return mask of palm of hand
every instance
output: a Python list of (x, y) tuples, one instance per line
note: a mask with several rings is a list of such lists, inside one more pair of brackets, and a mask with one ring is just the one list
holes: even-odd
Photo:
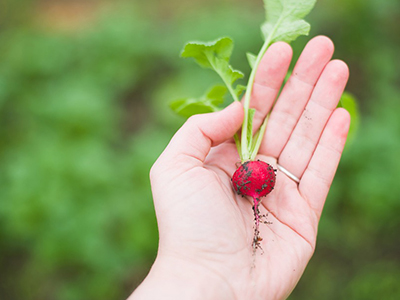
[[(261, 249), (254, 253), (251, 245), (254, 231), (254, 217), (252, 207), (252, 201), (235, 194), (230, 184), (230, 178), (234, 171), (238, 159), (235, 144), (228, 142), (215, 148), (208, 157), (203, 167), (199, 167), (185, 173), (184, 177), (176, 178), (179, 182), (184, 184), (189, 193), (196, 191), (188, 197), (176, 197), (176, 203), (185, 203), (178, 206), (180, 210), (172, 214), (185, 216), (183, 228), (177, 229), (182, 245), (182, 255), (190, 253), (190, 259), (204, 265), (209, 265), (225, 278), (226, 282), (241, 282), (230, 287), (238, 299), (283, 299), (288, 296), (287, 292), (292, 290), (297, 282), (313, 252), (317, 222), (317, 218), (305, 199), (300, 195), (297, 184), (278, 171), (276, 188), (263, 201), (260, 207), (262, 213), (270, 212), (267, 218), (272, 224), (261, 225)], [(263, 161), (268, 161), (276, 166), (272, 158), (260, 157)], [(218, 260), (218, 267), (214, 264)]]
[[(285, 299), (298, 281), (314, 250), (318, 221), (344, 146), (350, 120), (347, 112), (342, 109), (335, 109), (348, 77), (348, 68), (342, 61), (329, 61), (333, 52), (333, 46), (328, 38), (318, 37), (309, 42), (299, 59), (291, 77), (286, 84), (273, 108), (259, 153), (259, 158), (271, 164), (276, 168), (278, 163), (302, 180), (298, 184), (278, 171), (275, 189), (261, 203), (260, 210), (272, 224), (260, 225), (261, 249), (254, 254), (252, 247), (254, 219), (251, 201), (235, 194), (232, 188), (230, 179), (239, 160), (234, 141), (227, 141), (239, 128), (243, 118), (236, 104), (227, 112), (221, 111), (217, 120), (216, 115), (198, 116), (183, 126), (160, 158), (152, 177), (153, 193), (160, 233), (160, 250), (189, 264), (201, 265), (213, 278), (218, 277), (227, 285), (232, 297), (240, 299)], [(268, 50), (257, 72), (255, 85), (252, 95), (252, 106), (258, 110), (254, 122), (256, 129), (270, 110), (281, 86), (291, 59), (290, 47), (278, 42)]]

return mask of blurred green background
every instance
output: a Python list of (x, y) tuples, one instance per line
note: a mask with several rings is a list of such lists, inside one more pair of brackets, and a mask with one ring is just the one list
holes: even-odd
[[(61, 300), (74, 299), (125, 299), (147, 273), (157, 250), (157, 230), (148, 177), (149, 169), (183, 120), (169, 111), (168, 102), (179, 97), (200, 95), (217, 77), (210, 71), (200, 69), (193, 63), (179, 59), (179, 52), (187, 40), (211, 40), (228, 34), (236, 41), (232, 65), (248, 73), (245, 51), (257, 52), (262, 43), (259, 26), (263, 20), (262, 0), (135, 1), (56, 1), (0, 0), (0, 299), (10, 300), (19, 299)], [(332, 38), (336, 46), (335, 58), (343, 59), (349, 64), (351, 75), (347, 90), (359, 99), (361, 121), (357, 135), (347, 146), (321, 221), (316, 252), (290, 299), (400, 299), (400, 111), (400, 0), (320, 0), (307, 19), (312, 25), (311, 36), (299, 38), (293, 45), (296, 57), (312, 35), (324, 34)]]

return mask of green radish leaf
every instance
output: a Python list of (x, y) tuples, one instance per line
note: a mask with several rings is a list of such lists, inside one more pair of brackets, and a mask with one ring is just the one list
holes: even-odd
[(224, 99), (225, 96), (227, 92), (227, 88), (225, 86), (217, 85), (208, 90), (205, 96), (205, 99), (210, 101), (213, 105), (217, 106), (223, 103)]
[(216, 108), (209, 104), (205, 103), (202, 101), (198, 99), (192, 98), (184, 98), (186, 99), (181, 99), (174, 101), (170, 104), (170, 108), (179, 115), (183, 117), (188, 118), (193, 115), (198, 114), (207, 113), (216, 111)]
[[(257, 134), (254, 138), (252, 134), (253, 121), (255, 110), (250, 108), (250, 100), (252, 93), (256, 72), (263, 56), (271, 44), (278, 41), (291, 42), (301, 35), (308, 35), (311, 26), (303, 19), (311, 10), (315, 4), (317, 0), (263, 0), (266, 11), (266, 19), (261, 28), (265, 40), (261, 49), (257, 55), (251, 53), (247, 53), (247, 58), (252, 69), (247, 84), (246, 88), (240, 85), (233, 86), (237, 80), (244, 76), (240, 71), (234, 69), (229, 63), (233, 49), (233, 42), (230, 38), (225, 37), (209, 42), (190, 42), (186, 44), (180, 55), (185, 58), (193, 58), (200, 66), (214, 70), (222, 79), (232, 97), (235, 101), (239, 101), (241, 94), (246, 91), (243, 102), (244, 112), (244, 120), (242, 126), (240, 141), (236, 133), (235, 140), (239, 153), (242, 162), (246, 160), (250, 159), (256, 155), (263, 136), (261, 133)], [(222, 97), (214, 97), (218, 100), (213, 99), (214, 92), (207, 94), (199, 99), (190, 98), (177, 100), (170, 105), (175, 111), (182, 115), (188, 116), (197, 113), (219, 110), (218, 106), (221, 101)], [(265, 120), (260, 131), (265, 130)]]
[(181, 57), (188, 58), (190, 57), (195, 59), (198, 64), (203, 67), (212, 69), (220, 75), (235, 101), (239, 101), (233, 85), (236, 81), (245, 75), (241, 72), (230, 67), (229, 61), (233, 50), (233, 41), (228, 37), (224, 37), (211, 42), (190, 42), (186, 44), (181, 54)]
[(232, 85), (235, 81), (244, 77), (244, 74), (240, 71), (232, 69), (231, 65), (230, 67), (229, 65), (229, 71), (228, 71), (224, 74), (221, 75), (222, 78), (230, 79), (230, 84)]
[(252, 108), (250, 108), (249, 111), (248, 121), (247, 132), (247, 141), (248, 149), (249, 153), (251, 151), (253, 135), (252, 131), (253, 127), (253, 121), (256, 110)]
[(345, 91), (342, 95), (342, 96), (338, 105), (338, 107), (342, 107), (346, 109), (350, 114), (351, 118), (351, 122), (348, 137), (348, 142), (351, 142), (354, 138), (358, 129), (360, 122), (360, 115), (357, 101), (355, 97), (350, 93)]
[(213, 112), (220, 110), (219, 104), (221, 105), (227, 92), (227, 87), (218, 85), (211, 88), (206, 94), (199, 98), (185, 98), (176, 100), (170, 103), (170, 108), (179, 115), (187, 118), (193, 115), (197, 114)]
[(234, 90), (238, 98), (240, 98), (240, 97), (245, 90), (246, 90), (246, 86), (238, 84), (235, 88), (235, 90)]
[(248, 62), (251, 68), (255, 68), (254, 67), (256, 63), (257, 57), (255, 54), (248, 52), (246, 54)]
[(264, 0), (264, 3), (266, 11), (266, 20), (261, 27), (264, 38), (270, 43), (278, 41), (291, 42), (301, 35), (308, 35), (311, 25), (302, 19), (311, 11), (317, 0)]
[(228, 37), (224, 37), (210, 42), (202, 42), (196, 41), (188, 42), (185, 46), (180, 56), (186, 58), (190, 57), (194, 58), (199, 65), (205, 68), (213, 68), (214, 59), (222, 61), (229, 62), (229, 60), (233, 50), (233, 41)]

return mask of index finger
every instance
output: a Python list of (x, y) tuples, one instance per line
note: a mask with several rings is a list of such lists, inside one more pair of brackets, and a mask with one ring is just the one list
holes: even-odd
[(289, 67), (292, 56), (292, 49), (287, 43), (281, 42), (276, 42), (270, 46), (261, 61), (257, 69), (251, 96), (250, 107), (256, 109), (253, 124), (253, 131), (256, 131), (261, 125), (275, 101), (286, 75)]

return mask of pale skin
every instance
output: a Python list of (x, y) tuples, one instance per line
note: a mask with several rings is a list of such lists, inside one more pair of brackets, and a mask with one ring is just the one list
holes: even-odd
[(243, 118), (242, 104), (236, 102), (220, 112), (191, 117), (180, 129), (154, 165), (150, 174), (155, 207), (160, 234), (158, 255), (147, 277), (131, 296), (129, 300), (152, 299), (286, 299), (297, 284), (315, 250), (318, 223), (344, 147), (350, 123), (350, 117), (347, 111), (336, 107), (348, 79), (349, 73), (347, 65), (339, 60), (332, 60), (334, 48), (330, 38), (319, 36), (314, 38), (307, 44), (295, 66), (293, 72), (276, 101), (276, 99), (292, 58), (292, 50), (288, 44), (281, 42), (273, 44), (266, 53), (258, 70), (251, 100), (251, 106), (257, 109), (255, 127), (260, 126), (267, 113), (271, 111), (270, 117), (258, 158), (271, 164), (276, 168), (277, 162), (301, 180), (297, 183), (278, 170), (275, 189), (261, 201), (260, 210), (272, 224), (260, 224), (260, 235), (263, 239), (260, 243), (262, 248), (253, 253), (252, 242), (254, 230), (254, 218), (251, 199), (243, 198), (232, 191), (230, 178), (235, 171), (239, 158), (232, 136), (240, 129)]

